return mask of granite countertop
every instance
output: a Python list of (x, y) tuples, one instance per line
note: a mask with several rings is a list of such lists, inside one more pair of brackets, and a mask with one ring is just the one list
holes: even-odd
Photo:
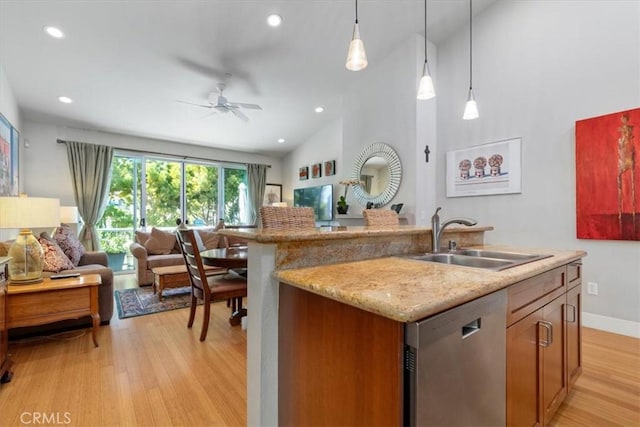
[[(383, 226), (379, 227), (369, 226), (344, 226), (322, 227), (306, 230), (268, 230), (252, 228), (242, 229), (220, 229), (220, 234), (242, 238), (261, 243), (271, 243), (316, 240), (323, 240), (344, 239), (357, 237), (372, 236), (405, 235), (431, 233), (431, 228), (408, 225), (400, 225), (396, 226)], [(467, 233), (493, 230), (493, 226), (477, 227), (448, 227), (444, 233)]]
[(549, 254), (551, 257), (499, 271), (427, 262), (398, 257), (391, 257), (305, 268), (275, 271), (273, 275), (279, 281), (400, 322), (411, 322), (422, 319), (475, 299), (541, 273), (577, 260), (586, 255), (585, 251), (536, 248), (518, 248), (506, 246), (486, 245), (477, 248), (511, 251), (532, 254)]

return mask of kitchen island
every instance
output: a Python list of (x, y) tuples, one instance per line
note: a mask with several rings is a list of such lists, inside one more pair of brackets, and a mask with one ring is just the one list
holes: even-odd
[[(401, 325), (446, 310), (585, 256), (582, 251), (562, 251), (542, 249), (553, 257), (500, 272), (422, 262), (396, 257), (399, 255), (430, 251), (431, 229), (409, 226), (387, 228), (365, 227), (343, 227), (300, 232), (238, 231), (224, 230), (225, 234), (240, 236), (249, 240), (248, 362), (248, 425), (278, 425), (278, 330), (288, 326), (279, 324), (278, 312), (281, 288), (294, 288), (343, 305), (348, 306), (390, 322), (398, 338)], [(484, 245), (484, 233), (492, 227), (466, 227), (446, 229), (444, 239), (456, 240), (459, 247)], [(396, 389), (396, 395), (401, 397), (401, 391)]]

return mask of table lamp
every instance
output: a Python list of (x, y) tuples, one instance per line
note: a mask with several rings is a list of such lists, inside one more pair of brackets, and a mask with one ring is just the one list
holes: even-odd
[(30, 228), (52, 228), (59, 225), (60, 215), (59, 199), (19, 196), (21, 197), (0, 197), (0, 228), (7, 229), (21, 229), (19, 234), (9, 249), (8, 254), (11, 259), (9, 263), (9, 278), (11, 283), (19, 284), (34, 283), (42, 280), (42, 271), (44, 254), (41, 246), (33, 234)]
[(63, 223), (69, 225), (76, 235), (76, 237), (79, 233), (78, 227), (80, 223), (80, 218), (78, 208), (75, 206), (60, 206), (60, 223)]

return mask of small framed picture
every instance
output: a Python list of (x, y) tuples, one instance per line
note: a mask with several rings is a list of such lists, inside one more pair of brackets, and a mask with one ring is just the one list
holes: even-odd
[(330, 176), (335, 175), (335, 160), (331, 160), (329, 161), (325, 161), (324, 164), (324, 176)]
[(275, 204), (273, 203), (278, 203), (282, 202), (282, 184), (271, 184), (267, 183), (265, 188), (265, 192), (264, 196), (263, 205), (268, 206)]
[(317, 163), (312, 165), (312, 178), (318, 178), (322, 177), (322, 163)]
[(302, 180), (307, 180), (308, 178), (308, 166), (304, 166), (299, 169), (299, 179)]

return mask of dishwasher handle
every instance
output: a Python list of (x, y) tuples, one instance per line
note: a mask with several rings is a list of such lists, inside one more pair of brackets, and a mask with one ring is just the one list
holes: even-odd
[(476, 333), (480, 331), (481, 327), (481, 318), (478, 318), (470, 322), (462, 327), (462, 339), (465, 339)]

